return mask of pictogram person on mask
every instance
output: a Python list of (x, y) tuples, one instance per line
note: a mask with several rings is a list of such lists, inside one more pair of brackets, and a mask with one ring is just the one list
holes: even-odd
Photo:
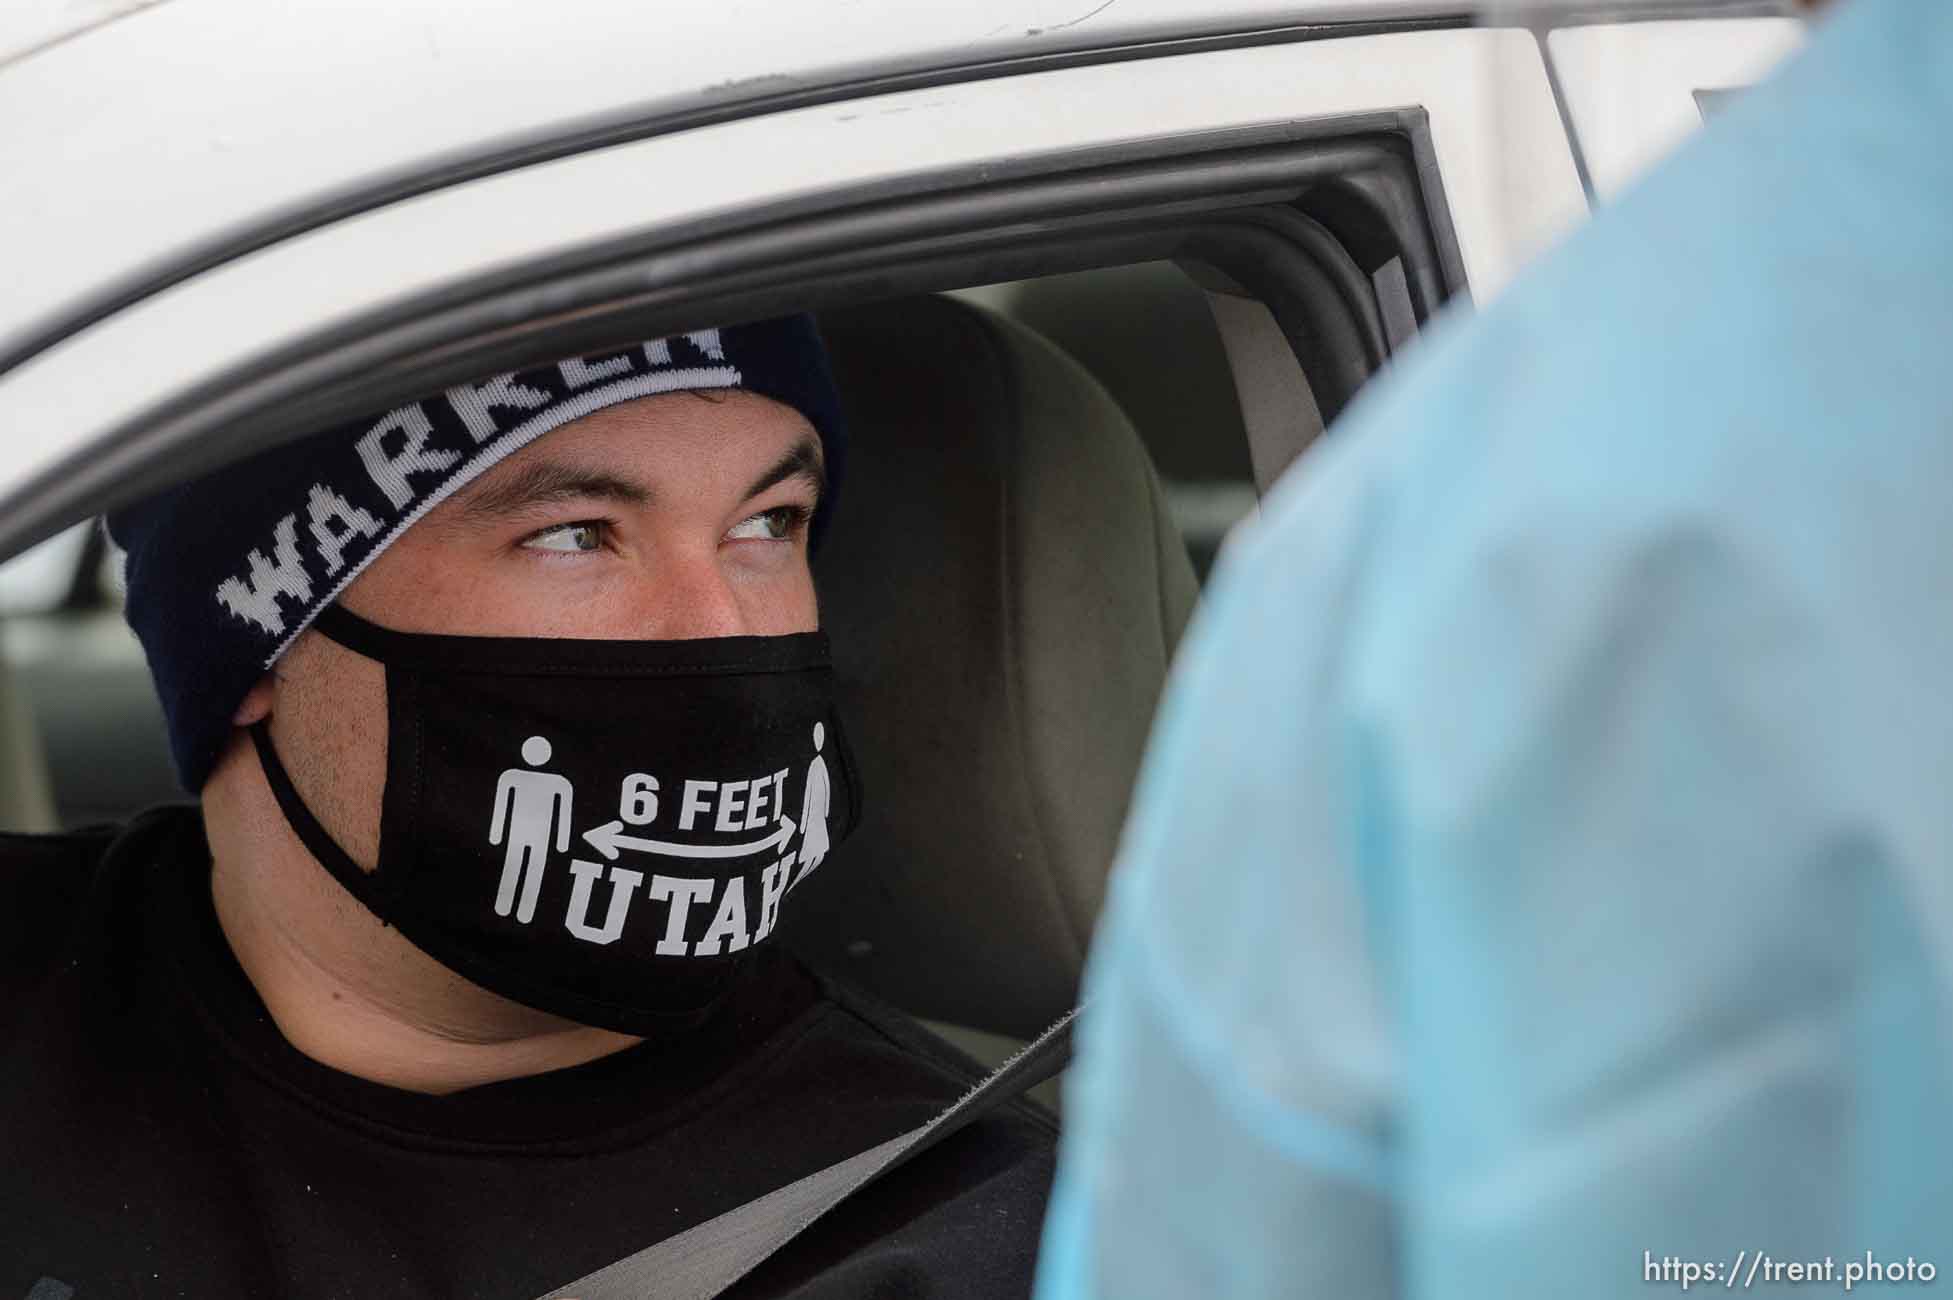
[(799, 871), (795, 883), (803, 880), (819, 866), (826, 856), (829, 846), (827, 824), (832, 797), (831, 783), (826, 764), (820, 753), (825, 738), (822, 724), (816, 723), (813, 730), (813, 739), (816, 752), (807, 770), (800, 823), (804, 832), (798, 855)]
[[(489, 841), (490, 845), (508, 844), (495, 904), (496, 915), (507, 916), (515, 906), (517, 890), (521, 889), (521, 904), (515, 915), (522, 924), (531, 922), (548, 859), (553, 829), (557, 851), (569, 850), (574, 789), (566, 778), (554, 773), (511, 768), (502, 773), (497, 785)], [(553, 751), (546, 737), (532, 736), (522, 743), (522, 759), (535, 769), (549, 762)]]
[[(15, 1260), (88, 1296), (171, 1290), (211, 1297), (328, 1294), (535, 1297), (909, 1130), (965, 1092), (981, 1073), (896, 1014), (801, 966), (777, 930), (792, 826), (772, 778), (805, 762), (808, 735), (823, 736), (817, 805), (821, 853), (841, 845), (861, 811), (809, 566), (843, 469), (844, 424), (812, 319), (794, 317), (617, 347), (474, 382), (284, 444), (117, 512), (108, 530), (127, 551), (127, 614), (149, 658), (182, 782), (197, 800), (94, 833), (0, 840), (0, 919), (33, 918), (22, 942), (0, 944), (1, 1295)], [(931, 1149), (817, 1225), (752, 1279), (768, 1296), (1024, 1294), (1052, 1162), (1052, 1126), (1013, 1107)]]

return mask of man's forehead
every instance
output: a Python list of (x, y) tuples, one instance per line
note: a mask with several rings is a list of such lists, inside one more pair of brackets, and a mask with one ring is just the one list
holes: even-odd
[(458, 520), (492, 519), (550, 503), (583, 498), (614, 500), (637, 507), (651, 501), (651, 487), (629, 471), (619, 472), (587, 466), (576, 461), (544, 455), (502, 465), (436, 512), (436, 517)]
[(467, 485), (443, 508), (468, 513), (505, 512), (511, 505), (589, 495), (643, 505), (657, 496), (661, 482), (694, 485), (708, 470), (746, 482), (783, 460), (790, 461), (789, 472), (820, 480), (824, 472), (824, 450), (816, 432), (801, 413), (765, 397), (737, 392), (661, 394), (614, 406), (562, 426), (512, 454)]

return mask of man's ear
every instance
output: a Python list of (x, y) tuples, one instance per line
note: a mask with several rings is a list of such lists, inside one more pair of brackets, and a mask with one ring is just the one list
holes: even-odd
[(248, 727), (260, 721), (270, 714), (273, 700), (274, 685), (272, 676), (266, 673), (250, 690), (234, 712), (232, 722), (235, 727)]

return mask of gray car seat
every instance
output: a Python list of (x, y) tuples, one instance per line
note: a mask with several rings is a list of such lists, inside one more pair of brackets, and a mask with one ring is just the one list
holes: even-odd
[(801, 951), (923, 1018), (1026, 1039), (1070, 1007), (1166, 666), (1198, 593), (1195, 579), (1148, 456), (1122, 412), (1083, 368), (1021, 325), (958, 301), (932, 296), (826, 313), (820, 319), (846, 405), (851, 441), (844, 497), (816, 564), (824, 624), (834, 640), (839, 701), (863, 775), (866, 807), (860, 830), (823, 865), (824, 878), (798, 902), (792, 937)]

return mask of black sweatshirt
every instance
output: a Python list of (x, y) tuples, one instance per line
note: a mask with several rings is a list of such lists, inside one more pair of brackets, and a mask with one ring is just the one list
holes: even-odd
[[(42, 837), (0, 835), (0, 1300), (37, 1295), (247, 1297), (474, 1297), (526, 1300), (920, 1124), (958, 1097), (982, 1071), (901, 1016), (812, 974), (777, 950), (705, 1026), (574, 1068), (435, 1098), (368, 1083), (310, 1061), (285, 1042), (229, 950), (210, 903), (208, 850), (195, 808), (151, 811), (124, 828)], [(1026, 1296), (1053, 1163), (1055, 1127), (1046, 1112), (1020, 1101), (958, 1134), (839, 1207), (730, 1294), (803, 1299)]]

